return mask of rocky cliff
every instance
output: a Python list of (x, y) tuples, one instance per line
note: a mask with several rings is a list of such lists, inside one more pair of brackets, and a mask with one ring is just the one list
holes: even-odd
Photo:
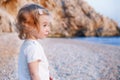
[[(83, 0), (0, 0), (0, 32), (11, 32), (15, 30), (13, 30), (15, 21), (12, 21), (15, 20), (15, 15), (16, 17), (17, 12), (21, 6), (27, 3), (31, 3), (32, 2), (40, 4), (49, 10), (52, 16), (53, 16), (53, 20), (51, 28), (52, 31), (50, 35), (48, 36), (55, 37), (65, 37), (82, 36), (115, 36), (120, 34), (120, 32), (118, 28), (118, 24), (114, 21), (113, 20), (98, 13), (90, 6)], [(6, 17), (9, 16), (11, 17)], [(12, 18), (13, 20), (11, 20)]]

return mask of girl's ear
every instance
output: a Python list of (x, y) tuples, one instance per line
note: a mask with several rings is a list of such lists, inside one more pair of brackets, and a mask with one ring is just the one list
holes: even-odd
[(25, 30), (29, 32), (30, 32), (33, 31), (31, 32), (36, 31), (35, 25), (28, 22), (23, 22), (22, 25), (23, 25)]
[(33, 28), (35, 25), (32, 19), (28, 19), (24, 22), (21, 23), (25, 26), (23, 27), (29, 28)]
[(28, 23), (24, 22), (22, 22), (22, 24), (25, 28), (29, 27)]

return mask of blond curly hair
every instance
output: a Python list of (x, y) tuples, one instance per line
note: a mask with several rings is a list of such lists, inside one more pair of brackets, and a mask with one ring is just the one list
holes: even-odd
[(40, 29), (40, 25), (39, 27), (40, 22), (39, 17), (42, 15), (49, 15), (48, 9), (47, 11), (44, 7), (43, 7), (37, 4), (28, 4), (24, 6), (19, 10), (16, 20), (16, 22), (17, 30), (19, 34), (19, 38), (22, 39), (26, 39), (27, 36), (31, 36), (32, 35), (32, 31), (35, 30), (37, 30), (39, 33)]

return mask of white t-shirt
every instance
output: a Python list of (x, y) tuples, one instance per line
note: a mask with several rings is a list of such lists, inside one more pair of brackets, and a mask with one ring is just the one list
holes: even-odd
[(43, 47), (35, 40), (25, 40), (22, 45), (20, 51), (18, 61), (18, 74), (19, 80), (31, 80), (31, 79), (28, 67), (28, 63), (38, 60), (40, 60), (39, 65), (39, 72), (40, 80), (49, 80), (49, 72), (48, 65), (49, 67), (47, 59), (44, 53)]

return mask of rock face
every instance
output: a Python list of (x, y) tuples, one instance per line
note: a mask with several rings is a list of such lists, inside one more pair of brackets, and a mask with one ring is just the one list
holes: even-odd
[[(40, 4), (49, 10), (52, 16), (53, 16), (53, 20), (51, 29), (52, 31), (50, 35), (48, 36), (55, 37), (65, 37), (82, 36), (115, 36), (120, 34), (120, 32), (118, 28), (118, 24), (116, 22), (109, 18), (99, 14), (100, 13), (96, 13), (94, 9), (87, 4), (84, 0), (8, 0), (1, 0), (0, 3), (0, 8), (2, 8), (4, 12), (5, 11), (11, 15), (14, 19), (17, 13), (17, 12), (21, 6), (27, 3), (32, 2)], [(9, 30), (9, 25), (7, 25), (6, 26)], [(1, 28), (3, 32), (3, 30), (0, 24), (0, 28)], [(2, 24), (3, 22), (0, 21)], [(7, 24), (6, 22), (5, 24)], [(1, 13), (0, 15), (1, 16)], [(1, 21), (1, 18), (0, 19)], [(6, 18), (5, 19), (6, 21)]]
[[(120, 80), (120, 47), (103, 45), (95, 44), (91, 44), (89, 43), (71, 39), (63, 39), (47, 38), (49, 39), (41, 40), (39, 41), (40, 45), (41, 43), (44, 49), (50, 65), (50, 73), (55, 79), (53, 80)], [(21, 45), (23, 41), (22, 41), (18, 39), (16, 34), (4, 34), (0, 35), (0, 45), (3, 45), (1, 46), (0, 47), (0, 80), (18, 80), (17, 70), (18, 68), (18, 53)]]
[(13, 32), (15, 27), (14, 25), (14, 21), (12, 16), (11, 18), (11, 15), (10, 15), (5, 11), (1, 9), (0, 10), (0, 33), (5, 32)]

